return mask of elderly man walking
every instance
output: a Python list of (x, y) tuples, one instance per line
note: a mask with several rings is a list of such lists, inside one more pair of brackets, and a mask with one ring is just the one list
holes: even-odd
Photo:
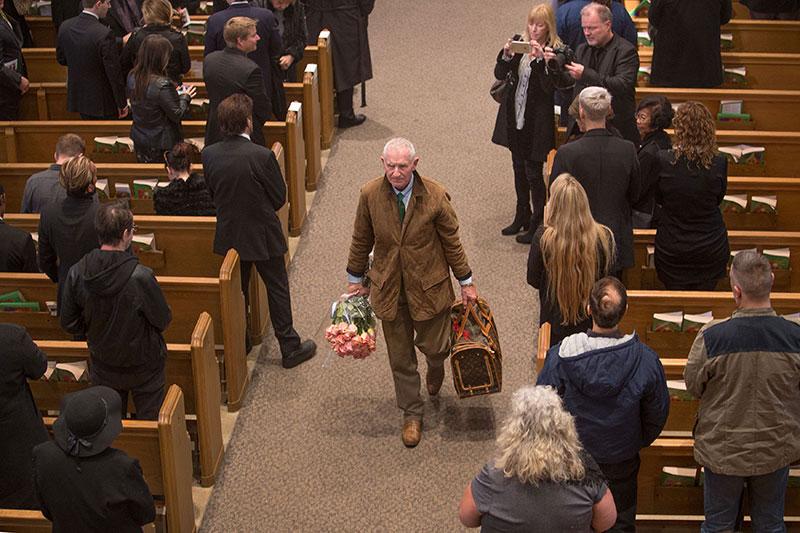
[(734, 531), (745, 482), (748, 488), (749, 510), (754, 531), (785, 531), (783, 517), (789, 467), (800, 455), (800, 441), (795, 437), (800, 431), (800, 322), (779, 317), (771, 306), (770, 294), (774, 278), (769, 261), (756, 251), (742, 251), (735, 256), (730, 270), (730, 281), (737, 309), (730, 318), (710, 322), (698, 334), (691, 349), (684, 373), (687, 391), (701, 400), (695, 430), (694, 458), (705, 467), (704, 494), (705, 520), (701, 528), (702, 532)]
[[(421, 439), (423, 411), (415, 346), (426, 355), (428, 369), (426, 378), (428, 395), (434, 396), (438, 394), (444, 379), (444, 362), (449, 353), (450, 308), (454, 298), (450, 269), (459, 281), (462, 299), (467, 303), (477, 301), (477, 292), (472, 282), (472, 274), (458, 234), (458, 221), (445, 188), (437, 182), (416, 172), (419, 159), (412, 143), (401, 137), (386, 142), (381, 159), (385, 174), (366, 183), (360, 194), (347, 268), (349, 293), (370, 294), (375, 313), (382, 322), (392, 370), (398, 407), (403, 411), (402, 441), (408, 447), (415, 447)], [(373, 266), (367, 271), (369, 253), (374, 248)], [(364, 277), (369, 278), (370, 286), (365, 288)]]

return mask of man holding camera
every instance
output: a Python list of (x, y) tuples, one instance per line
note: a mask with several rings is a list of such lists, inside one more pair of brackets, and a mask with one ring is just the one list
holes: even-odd
[[(608, 120), (608, 124), (614, 126), (624, 138), (638, 145), (639, 137), (635, 119), (635, 88), (639, 62), (637, 50), (631, 43), (613, 33), (612, 29), (612, 15), (609, 7), (593, 2), (586, 5), (581, 11), (581, 24), (587, 42), (578, 46), (573, 61), (564, 65), (564, 69), (575, 81), (573, 99), (578, 96), (583, 89), (589, 86), (598, 86), (606, 88), (611, 94), (613, 114)], [(570, 119), (567, 131), (568, 136), (577, 131), (578, 127), (574, 119)], [(549, 63), (557, 57), (552, 51), (546, 51), (545, 57)]]

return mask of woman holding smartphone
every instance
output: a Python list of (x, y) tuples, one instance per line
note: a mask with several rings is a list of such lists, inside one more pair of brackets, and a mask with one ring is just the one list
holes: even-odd
[[(510, 74), (510, 85), (499, 108), (492, 138), (493, 143), (506, 147), (511, 151), (516, 195), (516, 210), (513, 222), (501, 230), (502, 235), (514, 235), (522, 231), (526, 233), (517, 236), (517, 242), (531, 244), (533, 234), (542, 221), (546, 190), (543, 178), (543, 166), (549, 151), (555, 146), (554, 93), (556, 87), (567, 87), (572, 83), (563, 72), (548, 70), (544, 56), (545, 48), (554, 48), (560, 46), (561, 42), (556, 33), (554, 12), (550, 4), (538, 4), (531, 9), (527, 16), (524, 36), (516, 35), (507, 41), (497, 58), (494, 73), (496, 79), (503, 80)], [(527, 45), (511, 44), (523, 40)]]

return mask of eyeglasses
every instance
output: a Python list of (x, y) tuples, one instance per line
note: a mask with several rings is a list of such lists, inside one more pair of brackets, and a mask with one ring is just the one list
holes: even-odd
[(637, 121), (649, 121), (650, 119), (650, 115), (645, 113), (636, 113), (635, 117)]

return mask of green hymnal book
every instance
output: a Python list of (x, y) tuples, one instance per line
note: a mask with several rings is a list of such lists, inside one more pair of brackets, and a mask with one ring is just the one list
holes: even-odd
[(721, 33), (720, 36), (720, 45), (721, 49), (725, 50), (729, 50), (733, 48), (734, 44), (733, 39), (733, 34), (729, 33)]
[(20, 290), (16, 290), (11, 292), (0, 294), (0, 302), (24, 302), (25, 299)]
[(743, 107), (743, 100), (721, 100), (719, 114), (741, 114)]
[(154, 178), (149, 179), (135, 179), (133, 182), (133, 197), (141, 199), (152, 199), (154, 191), (158, 184), (158, 179)]
[(686, 389), (685, 381), (681, 380), (667, 380), (667, 385), (670, 398), (674, 398), (680, 400), (693, 400), (694, 398)]
[(683, 320), (683, 311), (674, 311), (676, 312), (658, 313), (654, 313), (652, 327), (653, 331), (658, 332), (671, 331), (680, 332)]
[(17, 301), (19, 302), (0, 302), (0, 311), (34, 312), (38, 312), (40, 309), (39, 303), (37, 302)]
[(637, 44), (640, 46), (648, 47), (652, 46), (652, 41), (650, 36), (647, 31), (637, 32)]
[(56, 381), (55, 371), (57, 363), (56, 361), (52, 361), (48, 360), (47, 363), (47, 368), (43, 376), (39, 379), (44, 380), (51, 380)]
[(631, 17), (642, 17), (647, 16), (647, 12), (650, 5), (650, 0), (642, 0), (639, 4), (630, 10), (629, 13)]
[(132, 245), (135, 253), (146, 251), (156, 251), (155, 238), (154, 232), (148, 234), (135, 234), (133, 237), (133, 241)]
[(765, 147), (761, 146), (752, 146), (743, 144), (732, 146), (723, 146), (718, 148), (719, 152), (727, 157), (729, 161), (735, 164), (760, 165), (764, 165)]
[(203, 137), (199, 137), (195, 138), (186, 138), (185, 141), (186, 142), (193, 145), (197, 147), (199, 151), (203, 152), (201, 151), (204, 149), (204, 145), (205, 141)]
[(77, 361), (75, 362), (60, 362), (56, 364), (54, 375), (56, 376), (56, 381), (71, 382), (88, 382), (87, 361)]
[(790, 248), (780, 248), (776, 249), (763, 249), (763, 256), (768, 259), (773, 270), (788, 270), (790, 266)]
[(106, 200), (109, 198), (108, 189), (108, 179), (98, 179), (95, 184), (95, 188), (97, 192), (99, 200)]
[(747, 81), (746, 78), (746, 67), (743, 66), (741, 67), (724, 68), (724, 81), (736, 85), (745, 85)]
[(115, 198), (131, 198), (131, 189), (129, 184), (125, 183), (115, 182), (114, 186), (115, 190)]
[(720, 205), (720, 208), (723, 213), (742, 213), (746, 211), (748, 200), (746, 193), (745, 195), (725, 195)]
[(775, 214), (777, 207), (777, 196), (773, 195), (769, 196), (755, 196), (751, 197), (750, 206), (750, 211), (756, 213), (764, 213)]
[(747, 122), (751, 121), (751, 115), (746, 113), (723, 113), (721, 112), (717, 114), (717, 120), (724, 122)]
[(45, 304), (51, 316), (57, 316), (57, 302), (53, 301), (46, 301)]
[(204, 44), (206, 29), (205, 22), (191, 22), (191, 21), (184, 25), (186, 32), (185, 36), (189, 45), (200, 45)]
[(647, 83), (645, 82), (649, 82), (651, 74), (651, 65), (640, 65), (637, 74), (637, 81)]
[(95, 151), (101, 153), (128, 153), (133, 152), (133, 141), (129, 137), (107, 136), (94, 137)]
[(683, 315), (682, 331), (687, 332), (697, 332), (706, 324), (713, 320), (712, 310), (707, 312), (696, 314), (691, 314), (687, 313)]
[(32, 15), (36, 15), (44, 17), (52, 17), (52, 8), (51, 1), (47, 0), (37, 0), (32, 3), (27, 14)]

